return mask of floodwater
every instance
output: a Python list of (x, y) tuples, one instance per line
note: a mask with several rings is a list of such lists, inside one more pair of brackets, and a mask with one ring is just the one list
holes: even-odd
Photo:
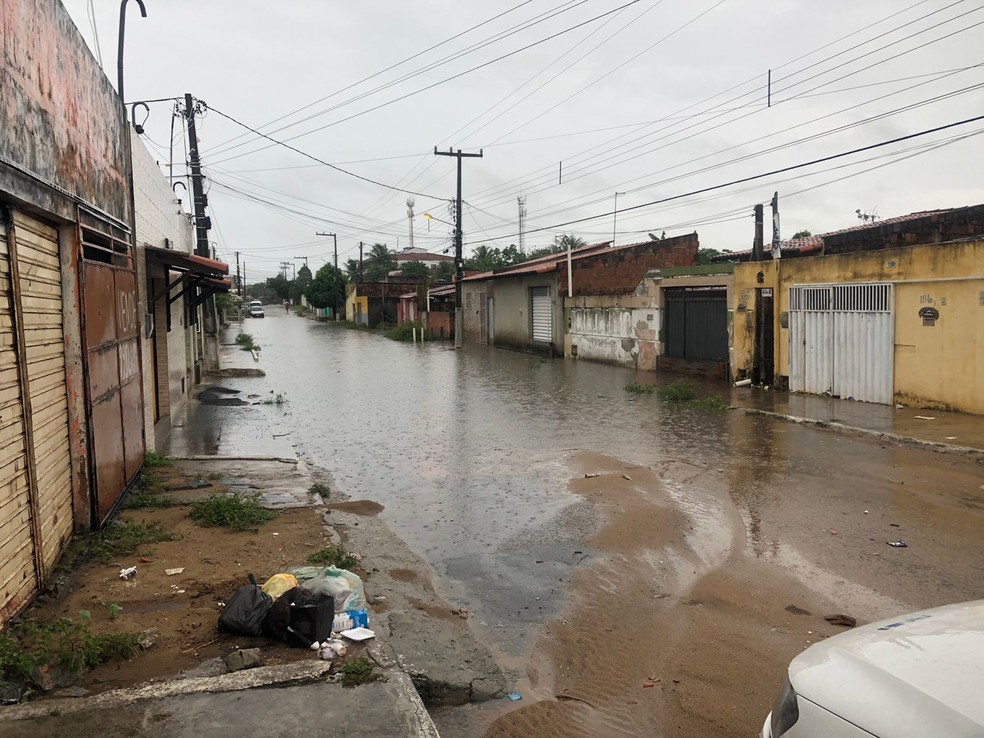
[[(726, 601), (746, 615), (760, 603), (748, 598), (758, 584), (784, 619), (794, 596), (813, 607), (837, 607), (863, 620), (978, 596), (984, 585), (984, 467), (970, 460), (816, 430), (743, 413), (698, 409), (624, 391), (627, 383), (656, 383), (655, 375), (591, 363), (550, 359), (470, 344), (457, 352), (447, 343), (410, 344), (272, 312), (267, 318), (244, 323), (261, 348), (263, 379), (223, 380), (221, 384), (268, 399), (283, 394), (284, 404), (192, 408), (187, 421), (204, 440), (201, 452), (298, 454), (330, 472), (337, 487), (354, 500), (370, 499), (384, 506), (380, 517), (435, 569), (438, 589), (457, 606), (466, 607), (513, 683), (541, 698), (553, 696), (565, 677), (555, 668), (530, 674), (530, 660), (561, 663), (603, 627), (634, 617), (613, 589), (627, 592), (635, 579), (662, 576), (664, 589), (640, 591), (631, 604), (667, 618), (644, 622), (647, 629), (674, 626), (679, 648), (649, 654), (651, 662), (680, 666), (680, 647), (706, 641), (708, 635), (670, 607)], [(784, 621), (765, 626), (758, 650), (777, 653), (771, 678), (743, 694), (751, 706), (738, 717), (706, 718), (682, 696), (661, 687), (659, 706), (640, 707), (636, 698), (606, 714), (604, 705), (620, 698), (573, 682), (564, 702), (522, 703), (500, 735), (629, 734), (677, 720), (675, 735), (728, 735), (760, 725), (782, 667), (816, 632)], [(438, 716), (444, 735), (478, 735), (498, 716), (494, 713)], [(577, 602), (608, 603), (577, 626)], [(724, 608), (707, 616), (710, 631), (736, 621)], [(726, 386), (697, 382), (698, 395), (728, 395)], [(788, 628), (792, 640), (764, 647), (775, 628)], [(705, 706), (720, 703), (729, 686), (703, 696)], [(608, 635), (623, 660), (634, 648)], [(885, 540), (905, 537), (909, 549), (890, 549)], [(554, 722), (540, 704), (569, 712)], [(740, 665), (718, 665), (740, 680)], [(613, 667), (606, 681), (624, 676)], [(758, 620), (779, 617), (769, 609)]]

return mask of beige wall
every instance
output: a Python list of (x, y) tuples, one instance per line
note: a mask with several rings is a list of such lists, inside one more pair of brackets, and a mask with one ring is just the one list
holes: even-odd
[(523, 350), (547, 349), (533, 345), (531, 334), (532, 329), (530, 312), (531, 306), (530, 290), (534, 287), (549, 287), (553, 311), (553, 332), (552, 351), (559, 355), (563, 354), (565, 329), (563, 304), (564, 294), (558, 295), (558, 282), (555, 272), (542, 275), (525, 275), (488, 281), (489, 295), (493, 297), (494, 313), (494, 345)]
[[(754, 288), (771, 287), (775, 288), (776, 372), (787, 377), (789, 372), (789, 331), (781, 326), (781, 316), (788, 311), (789, 289), (793, 285), (859, 282), (890, 282), (894, 284), (894, 401), (915, 406), (946, 408), (984, 415), (984, 239), (970, 242), (933, 245), (736, 265), (733, 307), (732, 370), (735, 376), (752, 368), (754, 329)], [(924, 325), (919, 309), (931, 306), (940, 312), (934, 325)]]

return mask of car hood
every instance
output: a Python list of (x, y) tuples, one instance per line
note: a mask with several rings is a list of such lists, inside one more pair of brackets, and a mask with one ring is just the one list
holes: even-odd
[(984, 736), (984, 600), (927, 610), (863, 626), (815, 644), (794, 659), (789, 666), (790, 680), (796, 693), (880, 738), (924, 738), (933, 734), (956, 738)]

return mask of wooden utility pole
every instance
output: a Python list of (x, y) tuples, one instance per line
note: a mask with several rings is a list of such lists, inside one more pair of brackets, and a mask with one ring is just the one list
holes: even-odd
[(359, 243), (359, 281), (362, 282), (363, 280), (363, 243), (361, 240)]
[(333, 237), (334, 247), (334, 265), (337, 270), (338, 266), (337, 238), (336, 233), (317, 232), (316, 231), (316, 235), (320, 236), (329, 237)]
[(205, 214), (205, 209), (207, 205), (207, 197), (204, 192), (199, 151), (195, 123), (195, 110), (194, 103), (191, 93), (185, 93), (185, 111), (189, 141), (189, 157), (192, 181), (193, 199), (193, 207), (196, 236), (196, 246), (195, 253), (199, 256), (210, 258), (210, 253), (208, 235), (211, 225), (210, 219)]
[(236, 258), (236, 277), (237, 293), (241, 298), (243, 293), (242, 284), (240, 280), (240, 252), (236, 250), (235, 254)]
[(435, 145), (434, 154), (438, 156), (449, 156), (457, 158), (457, 184), (455, 218), (455, 267), (456, 271), (455, 288), (455, 348), (461, 348), (463, 327), (462, 312), (462, 280), (463, 276), (462, 237), (462, 159), (467, 157), (482, 158), (484, 153), (481, 149), (478, 153), (463, 153), (460, 149), (456, 151), (450, 148), (448, 152), (439, 152)]

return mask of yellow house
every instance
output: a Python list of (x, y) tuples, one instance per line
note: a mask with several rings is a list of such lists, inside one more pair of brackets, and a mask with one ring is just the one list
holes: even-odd
[[(822, 255), (736, 264), (734, 297), (731, 306), (731, 369), (733, 380), (748, 378), (790, 390), (888, 404), (895, 403), (984, 414), (984, 236), (881, 249), (876, 241), (862, 233), (848, 238), (841, 234), (823, 236)], [(984, 209), (979, 206), (929, 215), (943, 236), (984, 230), (973, 222)], [(892, 231), (888, 243), (904, 243), (926, 237), (918, 218), (898, 227), (874, 226), (871, 230)], [(945, 220), (959, 217), (959, 227), (947, 227)]]

